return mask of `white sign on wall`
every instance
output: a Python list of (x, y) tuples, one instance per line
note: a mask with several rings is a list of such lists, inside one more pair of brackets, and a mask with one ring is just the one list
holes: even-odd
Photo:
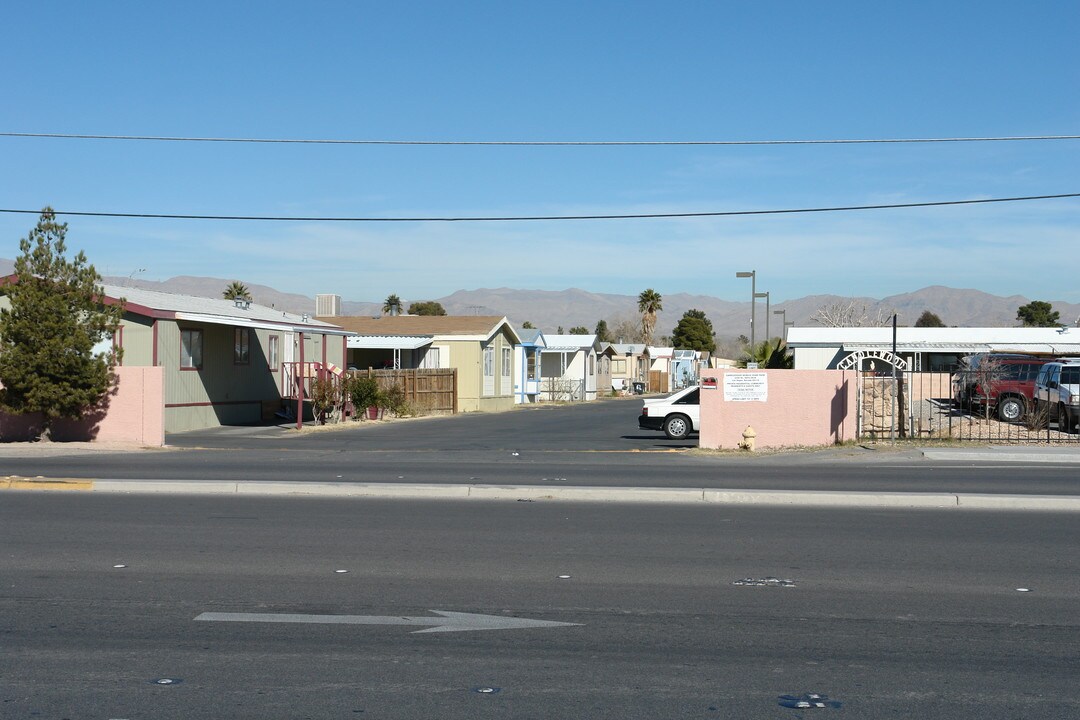
[(768, 398), (768, 375), (764, 372), (747, 372), (743, 373), (725, 373), (723, 379), (724, 401), (753, 401), (766, 402)]

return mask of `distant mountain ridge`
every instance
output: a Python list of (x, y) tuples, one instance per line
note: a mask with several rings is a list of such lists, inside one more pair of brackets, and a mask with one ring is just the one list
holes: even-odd
[[(592, 330), (601, 318), (611, 327), (623, 320), (638, 322), (637, 296), (599, 293), (573, 288), (559, 291), (488, 288), (458, 291), (441, 298), (403, 298), (406, 310), (411, 301), (430, 300), (440, 302), (450, 315), (506, 315), (517, 327), (527, 321), (548, 332), (582, 325)], [(869, 315), (898, 312), (900, 325), (911, 326), (925, 309), (937, 314), (946, 325), (973, 327), (1010, 327), (1018, 325), (1015, 311), (1031, 299), (1020, 295), (1000, 297), (979, 290), (932, 286), (915, 291), (881, 298), (814, 295), (771, 305), (770, 310), (786, 310), (786, 320), (801, 326), (818, 324), (810, 319), (820, 307), (841, 303), (864, 304)], [(657, 334), (669, 334), (687, 309), (703, 310), (720, 338), (749, 334), (750, 302), (727, 301), (712, 296), (662, 292), (664, 309), (658, 317)], [(120, 277), (105, 277), (107, 283), (205, 297), (218, 297), (232, 279), (180, 275), (161, 282)], [(246, 282), (255, 303), (297, 313), (315, 313), (315, 298)], [(764, 336), (766, 322), (772, 336), (779, 335), (782, 315), (766, 314), (765, 301), (757, 301), (758, 336)], [(380, 315), (382, 302), (342, 301), (343, 315)], [(1080, 314), (1080, 304), (1049, 300), (1066, 324), (1075, 324)], [(13, 272), (13, 261), (0, 258), (0, 275)]]

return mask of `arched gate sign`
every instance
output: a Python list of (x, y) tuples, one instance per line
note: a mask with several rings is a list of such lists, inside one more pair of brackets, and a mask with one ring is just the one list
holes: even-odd
[(861, 368), (864, 360), (880, 360), (893, 366), (898, 370), (903, 371), (909, 370), (909, 363), (903, 358), (889, 351), (881, 350), (859, 350), (850, 354), (841, 360), (837, 365), (837, 369), (845, 370)]

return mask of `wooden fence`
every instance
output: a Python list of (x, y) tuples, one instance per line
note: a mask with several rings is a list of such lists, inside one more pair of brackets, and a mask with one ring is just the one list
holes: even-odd
[(376, 379), (381, 389), (385, 390), (397, 385), (403, 389), (407, 402), (421, 414), (455, 414), (457, 410), (458, 389), (456, 369), (370, 369), (364, 370), (348, 371), (347, 375), (372, 377)]
[(669, 377), (668, 373), (661, 371), (649, 371), (648, 376), (648, 385), (647, 390), (651, 392), (659, 392), (663, 393), (670, 392), (669, 381)]

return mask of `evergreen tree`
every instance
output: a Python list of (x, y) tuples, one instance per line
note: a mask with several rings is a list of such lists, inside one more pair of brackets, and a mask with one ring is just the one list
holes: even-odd
[(1053, 327), (1060, 324), (1060, 312), (1052, 310), (1051, 303), (1043, 301), (1032, 301), (1027, 304), (1019, 307), (1017, 313), (1017, 319), (1021, 321), (1024, 327)]
[(44, 208), (35, 228), (20, 243), (20, 256), (15, 260), (15, 280), (1, 289), (11, 306), (0, 310), (0, 407), (15, 414), (42, 413), (42, 437), (48, 438), (51, 426), (57, 418), (77, 419), (104, 397), (114, 382), (112, 370), (118, 359), (116, 350), (94, 352), (95, 345), (112, 337), (119, 327), (123, 311), (123, 303), (104, 305), (99, 275), (81, 251), (70, 261), (66, 256), (66, 224), (57, 222), (52, 208)]
[(569, 334), (574, 335), (586, 335), (590, 334), (588, 328), (584, 326), (576, 326), (569, 329)]
[(672, 340), (674, 347), (681, 349), (689, 349), (701, 351), (715, 352), (716, 346), (713, 327), (703, 311), (693, 309), (686, 311), (678, 323), (673, 333)]
[(597, 322), (594, 333), (597, 337), (598, 341), (603, 342), (610, 343), (614, 342), (611, 332), (608, 327), (606, 320), (602, 319)]
[(529, 321), (525, 321), (522, 326), (522, 329), (535, 329), (534, 325)]
[(915, 322), (915, 327), (946, 327), (944, 323), (939, 316), (929, 310), (925, 310)]
[(409, 314), (425, 316), (446, 316), (447, 313), (443, 306), (438, 301), (424, 301), (411, 303), (408, 310)]

